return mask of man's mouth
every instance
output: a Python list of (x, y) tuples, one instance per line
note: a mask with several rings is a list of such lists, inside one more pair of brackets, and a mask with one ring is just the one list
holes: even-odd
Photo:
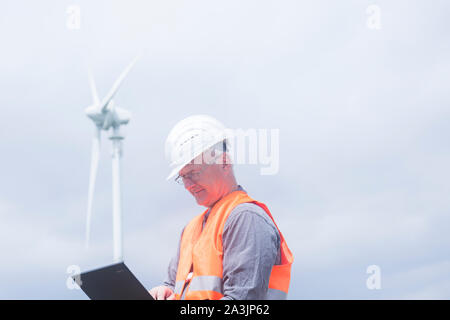
[(200, 189), (192, 192), (195, 194), (196, 195), (203, 191), (205, 189)]

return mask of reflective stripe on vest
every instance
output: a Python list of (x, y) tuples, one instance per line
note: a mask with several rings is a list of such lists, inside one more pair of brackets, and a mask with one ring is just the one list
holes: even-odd
[(214, 276), (197, 276), (192, 279), (189, 287), (189, 291), (214, 291), (223, 294), (222, 284), (222, 280), (220, 277)]
[(185, 299), (185, 295), (187, 291), (191, 292), (196, 291), (214, 291), (220, 294), (223, 294), (222, 284), (222, 280), (220, 277), (212, 276), (198, 276), (193, 278), (188, 283), (187, 281), (185, 290), (182, 293), (183, 286), (185, 281), (177, 281), (175, 285), (175, 289), (174, 293), (179, 295), (182, 294), (180, 299), (183, 300)]
[[(203, 228), (203, 221), (207, 210), (197, 216), (185, 227), (180, 244), (180, 254), (176, 277), (175, 292), (176, 299), (196, 299), (201, 300), (206, 299), (215, 300), (223, 297), (223, 257), (222, 234), (227, 217), (236, 206), (242, 203), (253, 203), (261, 207), (273, 221), (280, 235), (281, 264), (273, 266), (270, 276), (266, 299), (286, 299), (290, 281), (290, 274), (293, 257), (281, 232), (278, 228), (268, 208), (262, 203), (255, 201), (242, 191), (236, 191), (229, 194), (217, 202), (211, 210)], [(192, 279), (188, 282), (188, 274), (194, 270)]]
[(176, 281), (174, 291), (175, 294), (181, 294), (181, 291), (183, 287), (185, 281)]
[(287, 298), (287, 293), (283, 291), (275, 289), (269, 288), (267, 293), (266, 300), (286, 300)]
[[(214, 276), (197, 276), (190, 281), (189, 287), (189, 291), (215, 291), (223, 294), (223, 288), (222, 279), (218, 277)], [(283, 291), (275, 289), (268, 288), (267, 294), (265, 300), (283, 300), (287, 299), (287, 293)], [(183, 288), (184, 281), (177, 281), (175, 285), (175, 289), (174, 293), (181, 294), (182, 286)], [(180, 297), (183, 301), (184, 296)]]

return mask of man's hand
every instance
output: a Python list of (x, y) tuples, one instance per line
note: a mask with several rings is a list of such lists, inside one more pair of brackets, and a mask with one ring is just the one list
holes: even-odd
[(170, 287), (164, 286), (158, 286), (153, 288), (149, 291), (149, 292), (155, 300), (173, 300), (175, 299), (175, 295)]

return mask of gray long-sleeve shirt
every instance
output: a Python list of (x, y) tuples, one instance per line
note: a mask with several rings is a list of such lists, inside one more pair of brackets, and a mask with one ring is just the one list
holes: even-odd
[[(226, 220), (222, 236), (223, 246), (223, 299), (243, 300), (248, 299), (265, 299), (272, 267), (281, 263), (280, 246), (280, 235), (272, 220), (262, 208), (252, 203), (244, 203), (235, 207)], [(174, 289), (179, 258), (180, 243), (176, 255), (172, 258), (169, 264), (167, 277), (163, 284)], [(209, 215), (208, 211), (203, 222), (203, 226)], [(240, 185), (238, 190), (246, 191)]]

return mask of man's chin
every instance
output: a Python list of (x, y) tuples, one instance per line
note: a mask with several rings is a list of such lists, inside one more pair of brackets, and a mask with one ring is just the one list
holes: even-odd
[(206, 201), (204, 199), (198, 198), (196, 196), (196, 200), (197, 204), (203, 206), (207, 206)]
[(195, 198), (198, 205), (199, 205), (207, 207), (208, 206), (208, 202), (206, 197), (204, 196), (198, 195), (194, 195)]

